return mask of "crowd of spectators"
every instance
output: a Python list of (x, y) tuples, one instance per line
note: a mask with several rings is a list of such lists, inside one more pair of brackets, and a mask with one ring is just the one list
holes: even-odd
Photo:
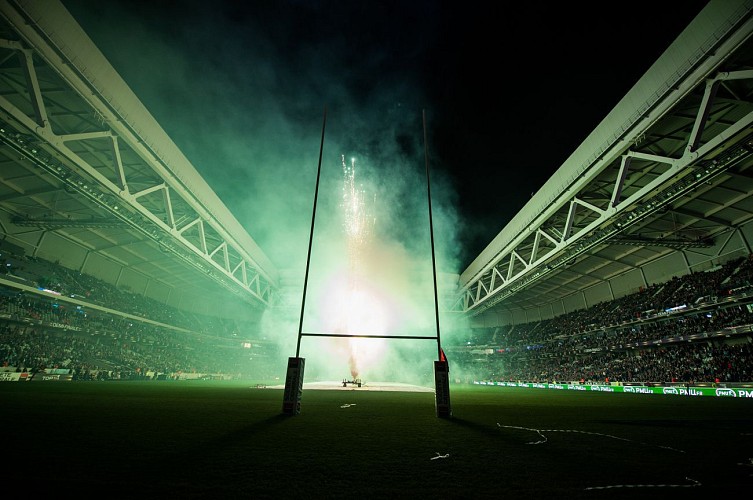
[[(263, 380), (272, 376), (272, 364), (276, 357), (274, 344), (254, 334), (258, 327), (235, 320), (207, 316), (176, 309), (139, 295), (121, 290), (106, 282), (41, 259), (2, 255), (0, 265), (5, 281), (31, 284), (34, 288), (52, 290), (63, 296), (76, 298), (77, 303), (56, 299), (54, 295), (24, 291), (7, 284), (0, 287), (0, 371), (13, 371), (33, 374), (57, 371), (70, 374), (74, 380), (95, 380), (159, 378), (210, 378)], [(86, 305), (92, 303), (112, 310), (112, 314)]]
[[(197, 319), (196, 315), (187, 310), (170, 306), (133, 292), (124, 287), (119, 287), (88, 274), (70, 269), (42, 258), (2, 253), (0, 257), (0, 276), (10, 281), (48, 290), (54, 293), (84, 301), (90, 304), (113, 308), (120, 312), (182, 328), (193, 329), (197, 328)], [(207, 331), (227, 331), (229, 326), (226, 320), (209, 316), (202, 316), (198, 322), (198, 326)]]
[(474, 329), (464, 343), (451, 349), (457, 370), (467, 380), (551, 382), (560, 381), (585, 381), (597, 383), (738, 382), (753, 382), (753, 256), (733, 259), (708, 271), (693, 273), (646, 287), (635, 293), (545, 320), (501, 327)]
[[(728, 261), (708, 271), (692, 273), (646, 287), (633, 294), (548, 319), (516, 325), (472, 330), (461, 345), (447, 346), (456, 378), (499, 381), (560, 382), (564, 381), (631, 383), (705, 382), (722, 383), (753, 382), (753, 256)], [(280, 367), (274, 344), (251, 334), (258, 326), (234, 320), (205, 316), (171, 307), (121, 289), (96, 278), (41, 259), (0, 254), (0, 272), (7, 283), (0, 288), (0, 369), (34, 373), (64, 370), (78, 380), (205, 377), (261, 380), (273, 378)], [(12, 287), (14, 281), (76, 298), (78, 303), (56, 299), (48, 293), (36, 293)], [(102, 306), (113, 311), (106, 312), (85, 304)]]

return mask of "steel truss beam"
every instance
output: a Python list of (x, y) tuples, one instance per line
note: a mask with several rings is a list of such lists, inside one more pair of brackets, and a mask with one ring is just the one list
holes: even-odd
[[(672, 202), (714, 178), (750, 156), (753, 143), (749, 135), (753, 122), (753, 111), (733, 121), (714, 137), (709, 137), (709, 119), (719, 85), (736, 80), (753, 80), (753, 71), (715, 72), (726, 56), (748, 38), (753, 29), (753, 22), (749, 18), (714, 50), (709, 52), (705, 61), (687, 74), (678, 76), (669, 93), (632, 119), (632, 124), (621, 137), (616, 137), (603, 153), (597, 155), (569, 190), (561, 193), (549, 208), (511, 239), (489, 262), (460, 287), (450, 311), (474, 316), (492, 307), (581, 255), (609, 242), (638, 222), (661, 210), (666, 210)], [(674, 106), (699, 86), (704, 90), (695, 110), (692, 126), (674, 132), (683, 134), (685, 146), (677, 157), (638, 150), (638, 146), (653, 126), (672, 111)], [(579, 196), (597, 176), (618, 161), (619, 165), (612, 180), (611, 198), (605, 207), (601, 208)], [(662, 164), (661, 172), (637, 190), (625, 197), (624, 190), (632, 166), (637, 160), (645, 164)], [(542, 248), (543, 236), (550, 243)], [(603, 177), (598, 184), (603, 188)], [(557, 239), (550, 234), (561, 234)], [(726, 151), (711, 161), (721, 151)]]

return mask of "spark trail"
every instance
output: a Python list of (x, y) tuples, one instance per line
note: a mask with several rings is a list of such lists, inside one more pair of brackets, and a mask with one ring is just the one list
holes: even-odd
[[(364, 328), (373, 328), (374, 318), (369, 316), (376, 306), (364, 286), (364, 278), (361, 273), (365, 250), (369, 243), (376, 220), (366, 202), (367, 195), (364, 189), (357, 184), (356, 177), (355, 158), (348, 164), (342, 154), (343, 181), (342, 192), (343, 227), (347, 243), (347, 286), (344, 303), (341, 312), (339, 329), (350, 334), (363, 333)], [(367, 346), (366, 339), (348, 338), (348, 361), (352, 379), (359, 378), (362, 363), (367, 353), (363, 351)]]

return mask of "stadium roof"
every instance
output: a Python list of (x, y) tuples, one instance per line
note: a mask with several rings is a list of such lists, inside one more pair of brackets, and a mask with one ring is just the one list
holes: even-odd
[[(708, 262), (730, 251), (728, 243), (734, 236), (750, 254), (743, 227), (753, 219), (753, 42), (750, 38), (753, 27), (750, 2), (711, 2), (694, 20), (542, 188), (461, 275), (461, 294), (453, 309), (475, 316), (486, 311), (534, 308), (612, 280), (673, 253), (703, 255)], [(568, 117), (562, 116), (562, 126), (567, 126)]]
[[(84, 270), (94, 269), (116, 281), (125, 273), (133, 281), (182, 293), (196, 289), (219, 296), (229, 289), (248, 302), (264, 307), (280, 282), (275, 268), (61, 5), (53, 2), (0, 2), (0, 222), (5, 240), (28, 247), (41, 256), (58, 255), (67, 266)], [(535, 307), (616, 278), (675, 252), (699, 252), (710, 258), (725, 254), (728, 241), (753, 219), (753, 54), (751, 1), (712, 1), (544, 186), (460, 276), (460, 292), (451, 309), (472, 316), (495, 308), (520, 309)]]
[(105, 277), (119, 284), (132, 283), (140, 291), (152, 286), (152, 294), (177, 296), (193, 290), (205, 297), (227, 295), (228, 289), (247, 302), (262, 307), (268, 303), (279, 278), (273, 265), (171, 140), (59, 2), (30, 2), (0, 2), (0, 215), (5, 241), (27, 248), (32, 255), (59, 261), (69, 267)]

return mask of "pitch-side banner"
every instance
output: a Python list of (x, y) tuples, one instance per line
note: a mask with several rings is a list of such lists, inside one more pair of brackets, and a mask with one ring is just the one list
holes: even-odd
[[(0, 372), (0, 382), (9, 381), (20, 381), (22, 373), (18, 372)], [(27, 379), (28, 373), (23, 373), (25, 381)]]
[(658, 387), (654, 386), (618, 385), (561, 384), (545, 383), (502, 382), (482, 381), (474, 381), (474, 385), (481, 385), (546, 389), (567, 390), (643, 394), (652, 395), (656, 394), (665, 395), (698, 396), (733, 397), (753, 398), (753, 388), (694, 387), (674, 386)]

